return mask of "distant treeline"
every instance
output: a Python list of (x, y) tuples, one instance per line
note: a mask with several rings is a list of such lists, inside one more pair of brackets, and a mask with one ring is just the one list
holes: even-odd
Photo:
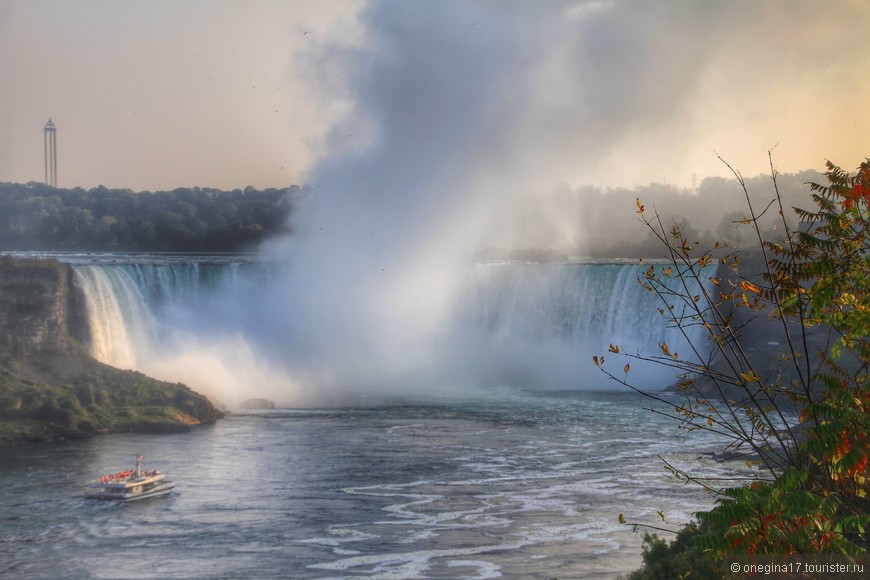
[[(699, 241), (701, 247), (712, 247), (717, 241), (733, 248), (756, 245), (755, 231), (749, 226), (741, 223), (748, 215), (745, 193), (735, 178), (707, 177), (694, 188), (682, 188), (667, 184), (655, 183), (630, 188), (560, 187), (554, 190), (521, 197), (511, 204), (493, 210), (495, 227), (486, 238), (481, 257), (493, 259), (503, 258), (534, 261), (551, 261), (573, 257), (616, 258), (662, 257), (663, 246), (638, 219), (636, 199), (643, 203), (649, 215), (657, 211), (667, 232), (676, 224), (691, 242)], [(797, 218), (792, 207), (813, 207), (807, 182), (823, 182), (825, 177), (815, 170), (777, 175), (776, 186), (782, 197), (784, 214), (791, 227), (797, 227)], [(778, 206), (769, 204), (775, 199), (774, 184), (769, 174), (745, 178), (746, 187), (761, 228), (768, 236), (775, 237), (780, 234)]]
[(301, 193), (299, 187), (259, 190), (250, 187), (228, 191), (197, 187), (155, 192), (134, 192), (128, 189), (111, 189), (101, 186), (88, 190), (80, 188), (66, 189), (53, 188), (41, 183), (31, 182), (26, 184), (0, 183), (0, 250), (113, 251), (228, 252), (250, 249), (268, 237), (288, 231), (295, 198)]
[[(289, 231), (291, 215), (303, 192), (297, 185), (282, 189), (222, 191), (208, 188), (181, 188), (170, 191), (136, 193), (128, 189), (56, 189), (38, 182), (23, 184), (0, 183), (0, 251), (23, 250), (227, 252), (251, 249), (268, 237)], [(668, 231), (676, 223), (685, 234), (703, 246), (722, 241), (734, 249), (755, 242), (753, 229), (739, 223), (747, 216), (745, 195), (735, 178), (708, 177), (692, 189), (657, 183), (632, 188), (560, 187), (548, 192), (524, 195), (490, 209), (491, 225), (476, 253), (481, 259), (515, 259), (533, 261), (556, 261), (574, 256), (601, 257), (660, 257), (661, 246), (637, 219), (635, 200), (639, 198), (649, 212), (658, 211)], [(777, 187), (782, 197), (787, 220), (797, 225), (792, 206), (807, 207), (811, 204), (808, 181), (822, 182), (823, 176), (814, 170), (778, 175)], [(772, 177), (763, 174), (744, 180), (762, 230), (775, 236), (779, 207), (768, 207), (774, 197)]]
[[(702, 180), (697, 188), (685, 189), (663, 184), (651, 184), (631, 189), (620, 188), (593, 195), (591, 191), (578, 191), (586, 204), (586, 211), (581, 212), (581, 231), (585, 233), (584, 246), (589, 247), (592, 254), (621, 256), (660, 257), (662, 247), (659, 241), (640, 224), (636, 211), (636, 199), (640, 200), (648, 212), (657, 211), (661, 217), (666, 231), (671, 231), (673, 225), (677, 225), (690, 242), (699, 242), (702, 247), (712, 247), (715, 242), (726, 243), (730, 248), (755, 247), (757, 242), (755, 231), (746, 223), (741, 223), (748, 215), (746, 191), (758, 219), (758, 225), (768, 237), (775, 238), (782, 234), (778, 205), (773, 204), (775, 198), (774, 183), (769, 174), (760, 174), (753, 177), (745, 177), (745, 193), (735, 178), (709, 177)], [(816, 171), (805, 171), (777, 175), (776, 187), (782, 197), (784, 216), (792, 229), (798, 227), (798, 220), (793, 207), (811, 208), (811, 191), (806, 182), (824, 182), (824, 176)]]

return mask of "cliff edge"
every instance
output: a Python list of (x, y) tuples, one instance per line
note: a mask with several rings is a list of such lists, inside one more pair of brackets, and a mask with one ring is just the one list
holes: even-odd
[(81, 344), (89, 336), (81, 301), (76, 291), (71, 266), (52, 260), (23, 261), (1, 256), (0, 261), (0, 444), (16, 443), (91, 436), (98, 433), (129, 431), (169, 432), (184, 430), (196, 425), (212, 423), (223, 416), (206, 397), (196, 393), (184, 385), (155, 380), (137, 372), (117, 369), (101, 363), (92, 358)]

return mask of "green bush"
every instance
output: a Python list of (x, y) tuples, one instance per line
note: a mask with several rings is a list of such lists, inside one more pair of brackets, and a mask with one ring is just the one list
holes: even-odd
[(693, 523), (685, 527), (678, 532), (676, 539), (669, 543), (662, 539), (656, 534), (644, 534), (642, 555), (643, 561), (642, 568), (630, 574), (627, 580), (672, 580), (680, 578), (705, 579), (718, 580), (721, 576), (721, 572), (708, 560), (697, 546), (695, 540), (698, 534), (698, 525)]

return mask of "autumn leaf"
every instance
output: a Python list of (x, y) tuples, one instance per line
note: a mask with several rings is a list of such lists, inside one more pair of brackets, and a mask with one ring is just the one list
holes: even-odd
[(688, 256), (692, 249), (692, 246), (688, 244), (687, 240), (683, 240), (682, 245), (682, 251), (685, 256)]
[(645, 206), (641, 204), (641, 203), (638, 197), (636, 200), (637, 209), (637, 213), (639, 214), (643, 214), (644, 212)]
[(750, 282), (743, 280), (740, 284), (741, 289), (745, 291), (749, 291), (754, 293), (758, 295), (761, 291), (758, 286), (755, 285)]
[(618, 354), (620, 351), (620, 347), (612, 344), (612, 342), (609, 346), (609, 352), (616, 353)]
[(745, 373), (740, 373), (741, 378), (743, 378), (746, 382), (750, 383), (755, 382), (761, 382), (761, 377), (756, 374), (753, 369), (749, 371)]
[(630, 364), (627, 363), (624, 368), (624, 371), (626, 375), (629, 373), (630, 368)]

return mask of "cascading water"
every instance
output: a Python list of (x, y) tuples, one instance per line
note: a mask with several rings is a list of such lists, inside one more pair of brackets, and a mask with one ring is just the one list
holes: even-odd
[(490, 334), (522, 335), (539, 342), (563, 342), (570, 346), (579, 347), (595, 337), (615, 342), (628, 340), (652, 343), (663, 340), (665, 331), (649, 299), (637, 284), (637, 276), (641, 273), (636, 266), (612, 264), (558, 265), (523, 264), (519, 265), (479, 265), (475, 267), (477, 302), (470, 314), (477, 317)]
[(90, 353), (99, 361), (124, 369), (136, 369), (141, 358), (151, 352), (156, 341), (155, 321), (139, 287), (124, 267), (116, 266), (81, 265), (74, 268), (78, 283), (84, 294), (90, 333)]
[(256, 391), (264, 381), (251, 385), (256, 357), (249, 351), (248, 342), (238, 336), (243, 332), (240, 319), (247, 296), (264, 283), (270, 271), (252, 261), (233, 257), (145, 256), (111, 255), (99, 257), (90, 256), (71, 258), (78, 285), (84, 297), (90, 331), (90, 351), (96, 359), (116, 367), (136, 370), (170, 382), (184, 382), (195, 389), (229, 404), (237, 403), (245, 389)]
[[(612, 388), (591, 362), (592, 355), (605, 353), (610, 342), (629, 352), (654, 352), (664, 340), (676, 350), (686, 350), (684, 337), (658, 314), (656, 298), (642, 289), (636, 280), (645, 270), (635, 264), (475, 264), (467, 267), (447, 319), (440, 321), (439, 328), (425, 337), (429, 344), (390, 344), (391, 358), (398, 368), (382, 367), (373, 359), (371, 372), (379, 383), (393, 392), (416, 395), (415, 390), (449, 386), (465, 389), (494, 385), (511, 385), (535, 388)], [(115, 366), (139, 370), (169, 380), (224, 382), (229, 385), (212, 394), (231, 401), (264, 394), (289, 402), (316, 402), (316, 365), (302, 343), (317, 333), (317, 328), (299, 328), (287, 323), (283, 334), (262, 328), (264, 317), (292, 320), (293, 304), (266, 304), (261, 296), (278, 268), (276, 264), (233, 261), (214, 263), (181, 260), (164, 263), (105, 263), (74, 266), (86, 300), (92, 333), (91, 348), (95, 358)], [(633, 363), (642, 388), (661, 389), (674, 381), (673, 372), (663, 367)], [(401, 361), (416, 360), (407, 353), (427, 351), (426, 364), (398, 371)], [(343, 360), (337, 357), (327, 362), (333, 377), (342, 377)], [(359, 352), (375, 352), (372, 344), (359, 344)], [(209, 393), (215, 384), (194, 384)], [(342, 387), (355, 395), (353, 384)], [(367, 390), (371, 382), (355, 386)], [(410, 384), (415, 376), (420, 384)]]
[[(679, 352), (688, 353), (687, 339), (680, 330), (667, 323), (657, 310), (662, 306), (656, 297), (642, 288), (638, 281), (646, 269), (634, 264), (500, 264), (475, 266), (473, 289), (466, 306), (466, 316), (473, 320), (487, 374), (483, 380), (500, 384), (511, 383), (544, 388), (612, 388), (603, 374), (593, 366), (592, 356), (606, 354), (611, 343), (629, 353), (655, 353), (663, 341)], [(659, 365), (631, 361), (634, 367), (633, 384), (641, 388), (655, 390), (663, 388), (674, 382), (675, 373)], [(698, 329), (690, 329), (688, 339), (695, 344), (704, 344)]]

